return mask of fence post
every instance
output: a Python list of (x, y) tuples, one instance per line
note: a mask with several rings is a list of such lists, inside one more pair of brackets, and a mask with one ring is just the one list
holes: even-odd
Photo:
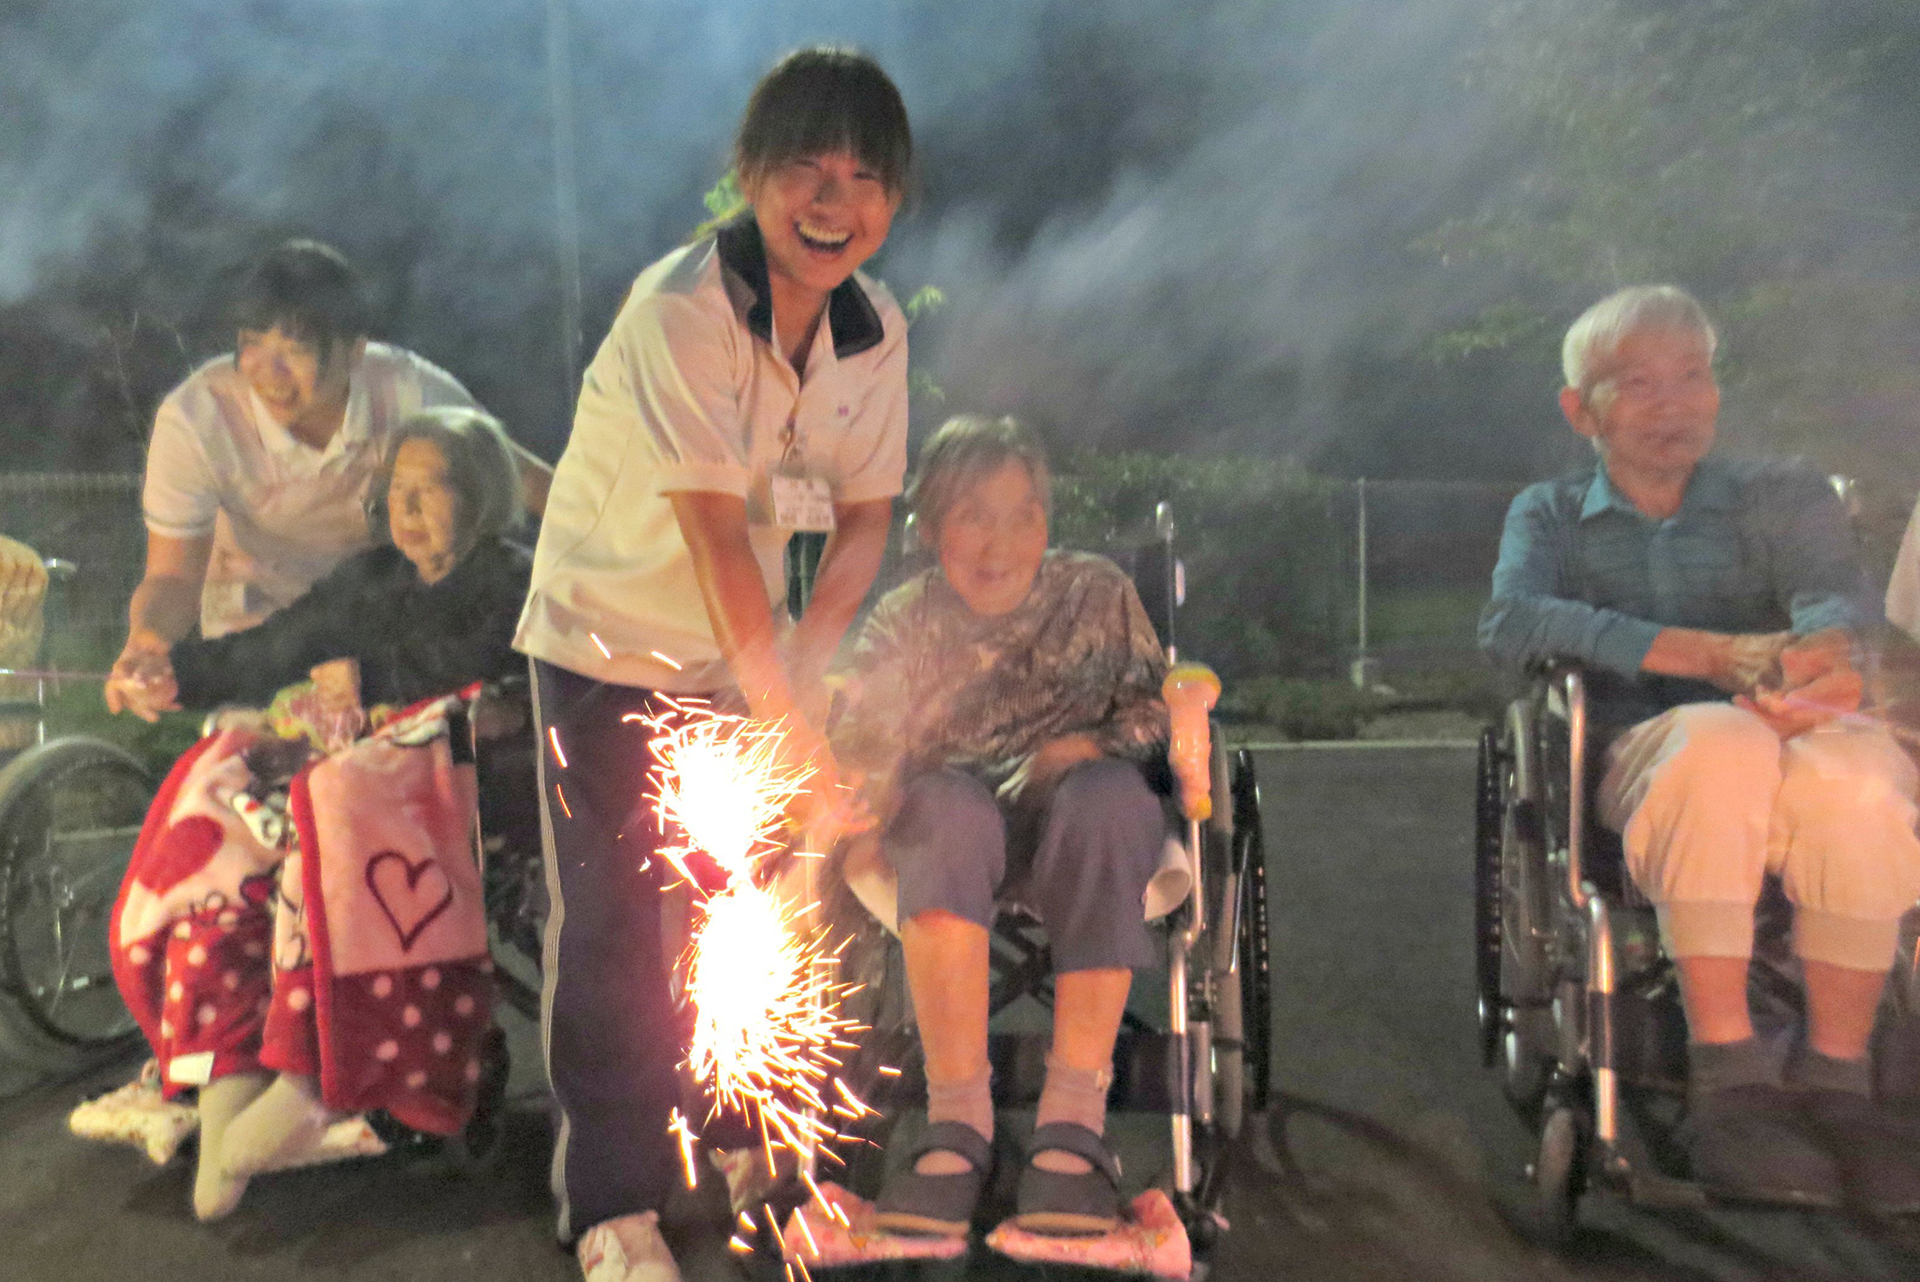
[(1355, 688), (1366, 689), (1376, 684), (1375, 666), (1369, 653), (1368, 620), (1368, 530), (1367, 481), (1364, 476), (1356, 479), (1356, 549), (1357, 591), (1356, 595), (1357, 637), (1356, 654), (1350, 665), (1350, 679)]

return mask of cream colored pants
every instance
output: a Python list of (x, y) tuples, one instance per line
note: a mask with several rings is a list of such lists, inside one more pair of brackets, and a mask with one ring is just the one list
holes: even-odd
[(1848, 717), (1783, 742), (1760, 717), (1727, 702), (1682, 705), (1626, 730), (1610, 748), (1598, 799), (1601, 820), (1622, 835), (1630, 875), (1658, 912), (1664, 943), (1672, 957), (1748, 957), (1753, 950), (1754, 908), (1766, 873), (1775, 874), (1795, 909), (1794, 950), (1801, 958), (1859, 970), (1883, 970), (1895, 955), (1899, 920), (1920, 896), (1920, 839), (1915, 838), (1915, 767), (1883, 727), (1863, 717)]

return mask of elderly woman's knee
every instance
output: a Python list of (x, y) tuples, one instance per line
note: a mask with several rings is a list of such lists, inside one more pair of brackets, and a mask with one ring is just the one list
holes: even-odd
[(944, 768), (923, 772), (902, 783), (894, 826), (932, 822), (940, 824), (986, 822), (989, 816), (997, 822), (999, 811), (993, 793), (978, 779), (960, 770)]
[(1159, 798), (1150, 789), (1139, 767), (1130, 762), (1110, 757), (1102, 757), (1079, 764), (1064, 775), (1055, 791), (1050, 808), (1057, 820), (1162, 826), (1164, 817)]
[(930, 908), (946, 908), (974, 921), (991, 912), (992, 895), (1005, 872), (1005, 825), (992, 793), (976, 779), (958, 770), (940, 769), (917, 775), (902, 785), (899, 806), (882, 840), (883, 854), (898, 878), (902, 917)]

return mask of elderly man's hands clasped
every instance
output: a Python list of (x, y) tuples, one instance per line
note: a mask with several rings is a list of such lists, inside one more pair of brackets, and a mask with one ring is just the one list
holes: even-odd
[(1864, 693), (1864, 680), (1852, 662), (1850, 637), (1839, 631), (1827, 631), (1800, 639), (1779, 651), (1777, 678), (1757, 683), (1752, 690), (1735, 695), (1736, 704), (1762, 717), (1783, 738), (1791, 738), (1859, 709)]

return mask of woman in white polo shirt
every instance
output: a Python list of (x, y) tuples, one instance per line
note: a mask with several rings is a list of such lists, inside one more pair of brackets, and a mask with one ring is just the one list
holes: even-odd
[[(275, 246), (253, 267), (235, 301), (236, 352), (204, 363), (161, 402), (148, 452), (142, 504), (149, 541), (145, 571), (129, 608), (129, 635), (105, 694), (109, 708), (153, 719), (163, 708), (140, 697), (140, 678), (161, 674), (168, 648), (198, 627), (210, 638), (252, 626), (291, 602), (371, 539), (363, 502), (394, 427), (421, 408), (478, 406), (453, 376), (407, 350), (367, 340), (371, 316), (354, 269), (335, 249), (306, 239)], [(537, 516), (550, 474), (545, 464), (516, 448), (524, 498)]]
[[(831, 797), (838, 778), (817, 724), (820, 676), (876, 574), (906, 463), (906, 319), (884, 287), (856, 272), (885, 239), (910, 169), (911, 133), (897, 88), (867, 56), (812, 48), (783, 58), (756, 87), (735, 143), (735, 170), (750, 208), (737, 219), (652, 265), (639, 276), (585, 376), (573, 432), (555, 475), (516, 646), (530, 656), (543, 739), (542, 784), (550, 894), (543, 1019), (559, 1124), (553, 1174), (562, 1240), (575, 1240), (588, 1282), (662, 1282), (679, 1277), (656, 1227), (656, 1213), (680, 1174), (668, 1124), (680, 1047), (660, 939), (660, 869), (647, 860), (658, 838), (643, 794), (648, 732), (622, 716), (663, 711), (662, 695), (740, 693), (755, 717), (784, 724), (791, 753), (815, 767), (814, 798)], [(784, 547), (795, 530), (831, 530), (804, 618), (785, 628)]]

